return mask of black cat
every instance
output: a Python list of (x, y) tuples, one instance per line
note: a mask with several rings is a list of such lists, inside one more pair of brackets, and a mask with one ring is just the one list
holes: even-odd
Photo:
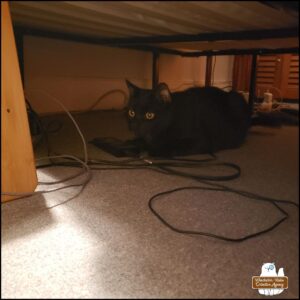
[(239, 147), (244, 141), (251, 123), (251, 115), (247, 104), (242, 95), (233, 91), (227, 92), (215, 87), (202, 87), (192, 88), (179, 92), (171, 93), (168, 87), (165, 83), (161, 83), (153, 90), (141, 89), (126, 80), (130, 95), (127, 113), (129, 125), (129, 129), (132, 130), (137, 138), (135, 142), (152, 156), (159, 156), (164, 157), (197, 154), (218, 152), (218, 150)]

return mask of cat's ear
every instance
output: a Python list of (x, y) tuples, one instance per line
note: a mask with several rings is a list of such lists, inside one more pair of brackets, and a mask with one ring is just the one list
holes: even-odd
[(126, 80), (126, 84), (128, 88), (129, 94), (129, 96), (130, 98), (136, 95), (139, 89), (139, 88), (126, 79), (125, 82)]
[(171, 103), (172, 99), (171, 98), (171, 93), (166, 83), (160, 83), (157, 87), (155, 91), (156, 95), (157, 98), (165, 103)]

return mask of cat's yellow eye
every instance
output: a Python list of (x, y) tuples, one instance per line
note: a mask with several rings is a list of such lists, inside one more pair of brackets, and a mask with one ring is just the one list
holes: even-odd
[(129, 117), (134, 118), (135, 117), (135, 113), (131, 108), (128, 112)]
[(150, 112), (147, 112), (145, 115), (146, 119), (151, 120), (155, 117), (155, 114)]

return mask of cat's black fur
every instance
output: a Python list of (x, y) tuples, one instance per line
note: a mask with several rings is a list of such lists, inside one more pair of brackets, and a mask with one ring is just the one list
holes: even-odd
[[(219, 150), (224, 149), (239, 147), (244, 141), (250, 126), (250, 114), (248, 106), (242, 95), (236, 92), (227, 92), (215, 87), (203, 87), (191, 88), (180, 92), (170, 93), (168, 86), (162, 82), (155, 90), (141, 89), (126, 80), (130, 96), (128, 104), (128, 117), (129, 127), (134, 133), (138, 140), (152, 156), (168, 156), (185, 155), (201, 153), (213, 153)], [(150, 120), (146, 118), (146, 112), (155, 114), (154, 118)]]

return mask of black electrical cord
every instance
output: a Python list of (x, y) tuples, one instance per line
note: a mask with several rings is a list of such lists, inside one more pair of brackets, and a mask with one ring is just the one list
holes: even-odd
[[(147, 169), (165, 174), (183, 177), (193, 179), (199, 182), (210, 186), (211, 187), (195, 186), (186, 186), (158, 193), (152, 196), (148, 201), (148, 205), (151, 212), (165, 225), (170, 229), (178, 233), (185, 234), (207, 236), (213, 238), (231, 242), (241, 242), (251, 238), (253, 238), (269, 232), (278, 226), (289, 217), (289, 214), (277, 204), (280, 203), (293, 205), (299, 207), (295, 202), (282, 200), (266, 197), (245, 191), (243, 191), (227, 187), (215, 182), (218, 181), (222, 181), (231, 180), (239, 177), (241, 172), (240, 168), (237, 164), (222, 162), (216, 162), (216, 157), (214, 156), (211, 158), (200, 160), (176, 158), (171, 159), (143, 158), (129, 159), (117, 161), (101, 160), (90, 160), (88, 164), (92, 170), (109, 170), (142, 169)], [(284, 215), (284, 216), (267, 228), (238, 238), (228, 237), (207, 232), (188, 230), (177, 228), (165, 220), (154, 207), (154, 202), (159, 200), (162, 196), (169, 195), (183, 190), (207, 190), (221, 192), (231, 192), (250, 199), (258, 201), (265, 201), (271, 204)], [(213, 166), (224, 166), (235, 171), (231, 174), (227, 175), (210, 176), (206, 175), (197, 175), (186, 172), (175, 170), (173, 168), (189, 168), (210, 167)], [(41, 165), (36, 168), (40, 168), (52, 166), (57, 166), (80, 167), (76, 162), (58, 162), (45, 165)]]
[[(216, 156), (211, 154), (212, 158), (199, 160), (176, 158), (169, 159), (161, 158), (132, 158), (119, 161), (97, 160), (88, 160), (86, 144), (85, 140), (76, 122), (66, 108), (55, 97), (50, 97), (56, 102), (60, 104), (70, 117), (83, 140), (85, 157), (84, 161), (76, 158), (74, 162), (70, 161), (66, 162), (56, 162), (50, 160), (51, 164), (38, 165), (37, 168), (41, 168), (55, 166), (82, 167), (83, 164), (87, 170), (102, 170), (147, 169), (165, 174), (183, 177), (195, 180), (201, 183), (212, 186), (211, 187), (195, 186), (194, 187), (188, 186), (178, 188), (158, 193), (154, 195), (147, 201), (151, 212), (164, 224), (174, 231), (180, 233), (207, 236), (218, 239), (233, 242), (240, 242), (255, 237), (259, 236), (274, 229), (289, 217), (288, 213), (277, 204), (279, 203), (290, 204), (299, 207), (299, 205), (291, 201), (280, 200), (262, 196), (256, 194), (227, 187), (215, 182), (220, 181), (231, 180), (239, 177), (241, 172), (240, 168), (237, 164), (222, 162), (216, 162)], [(268, 202), (274, 205), (276, 209), (280, 211), (284, 216), (271, 226), (263, 230), (238, 238), (227, 237), (206, 232), (179, 229), (169, 223), (154, 209), (153, 204), (154, 200), (165, 195), (188, 189), (209, 190), (215, 191), (230, 192), (255, 200)], [(198, 175), (182, 171), (174, 170), (174, 168), (189, 168), (210, 167), (213, 166), (224, 166), (234, 170), (234, 173), (227, 175), (210, 176), (206, 175)], [(72, 199), (78, 195), (83, 190), (87, 183), (91, 178), (91, 173), (88, 172), (88, 177), (84, 184), (70, 185), (73, 186), (82, 186), (82, 189)], [(31, 104), (27, 101), (30, 110), (32, 110)], [(68, 186), (55, 189), (57, 190), (69, 187)], [(22, 196), (18, 198), (19, 200), (28, 196)], [(39, 193), (55, 191), (52, 190), (48, 191), (42, 191)], [(65, 202), (55, 205), (57, 207)], [(48, 154), (51, 152), (48, 147)], [(215, 59), (214, 66), (216, 62)]]
[[(275, 228), (288, 218), (289, 214), (285, 210), (278, 206), (276, 202), (295, 205), (297, 207), (299, 206), (295, 203), (290, 201), (286, 201), (273, 199), (268, 199), (262, 196), (236, 190), (227, 187), (221, 188), (214, 188), (194, 186), (187, 187), (183, 187), (170, 190), (153, 195), (148, 201), (148, 205), (151, 211), (161, 222), (172, 230), (178, 233), (207, 236), (226, 241), (235, 242), (241, 242), (248, 239), (259, 236), (265, 233), (269, 232)], [(233, 238), (214, 234), (206, 232), (187, 230), (177, 228), (169, 223), (154, 209), (153, 204), (154, 200), (159, 198), (165, 195), (184, 190), (189, 190), (191, 189), (217, 191), (228, 192), (232, 192), (251, 199), (258, 200), (267, 201), (275, 206), (275, 208), (281, 212), (284, 216), (272, 225), (269, 227), (263, 230), (250, 234), (244, 236), (239, 238)]]
[[(45, 131), (48, 133), (56, 133), (61, 130), (62, 126), (63, 126), (61, 121), (56, 120), (52, 120), (52, 121), (48, 123), (45, 127)], [(52, 128), (50, 127), (53, 126), (53, 124), (55, 124), (56, 122), (56, 127)]]
[[(41, 141), (44, 140), (47, 152), (47, 156), (50, 156), (51, 151), (51, 147), (49, 141), (49, 134), (58, 132), (62, 127), (62, 122), (56, 120), (54, 121), (50, 121), (48, 124), (44, 125), (40, 117), (33, 108), (27, 98), (25, 98), (25, 99), (27, 106), (28, 111), (31, 117), (31, 119), (29, 123), (32, 124), (32, 127), (37, 128), (37, 131), (40, 132), (41, 137), (39, 139), (35, 144), (34, 147), (35, 149)], [(53, 124), (55, 124), (56, 122), (56, 127), (53, 128)], [(31, 132), (32, 136), (35, 132)]]

